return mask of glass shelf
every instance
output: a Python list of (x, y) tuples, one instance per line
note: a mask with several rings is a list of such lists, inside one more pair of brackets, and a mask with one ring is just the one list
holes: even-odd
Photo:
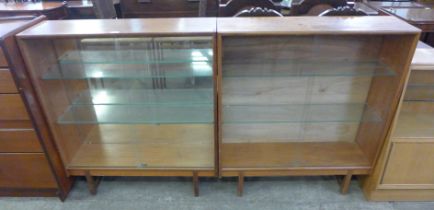
[(212, 105), (214, 100), (214, 94), (212, 89), (208, 89), (202, 88), (204, 89), (144, 89), (122, 90), (103, 90), (85, 91), (81, 93), (77, 99), (73, 101), (73, 105), (101, 105), (141, 104), (152, 104), (156, 105), (171, 104), (207, 104)]
[(145, 50), (131, 49), (125, 50), (121, 49), (103, 50), (76, 50), (68, 51), (59, 58), (59, 63), (64, 64), (167, 64), (180, 63), (203, 62), (207, 62), (212, 61), (213, 53), (212, 49), (172, 49), (157, 49)]
[(381, 121), (380, 115), (374, 110), (369, 108), (364, 104), (285, 104), (283, 105), (225, 105), (223, 108), (223, 121), (225, 124), (250, 123), (276, 123), (299, 122), (349, 122), (372, 121), (374, 122)]
[(255, 60), (257, 61), (250, 60), (245, 63), (228, 62), (223, 64), (223, 77), (287, 77), (302, 76), (300, 77), (309, 76), (394, 76), (395, 72), (383, 63), (376, 61), (337, 61), (333, 62), (327, 61), (315, 61), (306, 59), (292, 60), (278, 60), (264, 61), (261, 59)]
[(73, 105), (69, 107), (63, 115), (58, 118), (58, 123), (63, 124), (135, 124), (139, 123), (146, 124), (161, 124), (166, 123), (170, 124), (199, 123), (214, 123), (214, 112), (213, 105), (202, 105), (158, 105), (160, 106), (152, 105)]
[(67, 80), (84, 79), (130, 79), (153, 78), (177, 78), (200, 77), (212, 77), (213, 73), (213, 65), (209, 62), (195, 61), (195, 62), (176, 64), (154, 64), (150, 65), (146, 64), (73, 64), (52, 66), (41, 78), (45, 80), (56, 80), (63, 79)]

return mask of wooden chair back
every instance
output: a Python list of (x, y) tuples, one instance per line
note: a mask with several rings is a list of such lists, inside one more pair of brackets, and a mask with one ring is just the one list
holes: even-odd
[(283, 15), (275, 10), (271, 9), (258, 7), (253, 7), (255, 8), (246, 9), (239, 12), (233, 17), (244, 17), (261, 16), (272, 16), (283, 17)]
[(367, 13), (362, 10), (358, 9), (348, 6), (343, 6), (345, 7), (340, 7), (327, 10), (320, 14), (319, 16), (364, 16), (368, 15)]
[(280, 11), (280, 7), (279, 7), (274, 3), (270, 0), (231, 0), (224, 4), (219, 4), (219, 16), (224, 17), (230, 17), (234, 16), (243, 10), (257, 7), (266, 8), (278, 11)]
[(334, 8), (340, 7), (347, 6), (347, 1), (345, 0), (302, 0), (298, 1), (293, 1), (291, 5), (290, 14), (291, 15), (296, 16), (305, 15), (312, 16), (316, 16), (322, 13), (327, 10)]

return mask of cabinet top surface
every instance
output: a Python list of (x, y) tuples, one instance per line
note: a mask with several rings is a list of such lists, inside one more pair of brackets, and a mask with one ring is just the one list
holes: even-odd
[(434, 71), (434, 48), (417, 48), (413, 57), (412, 63), (411, 64), (411, 68), (414, 70), (429, 70)]
[(166, 18), (144, 19), (92, 20), (61, 20), (45, 21), (18, 34), (20, 38), (64, 37), (109, 36), (160, 35), (209, 35), (216, 32), (225, 35), (273, 35), (286, 34), (290, 35), (305, 34), (400, 34), (404, 33), (409, 34), (417, 34), (420, 30), (395, 17), (388, 17), (384, 16), (380, 17), (367, 16), (367, 17), (263, 17), (237, 18)]
[(227, 35), (251, 35), (260, 34), (258, 35), (289, 34), (299, 35), (306, 34), (387, 34), (418, 33), (420, 30), (395, 17), (387, 16), (341, 17), (332, 16), (326, 17), (321, 17), (313, 16), (305, 17), (290, 17), (286, 18), (278, 17), (235, 18), (218, 18), (217, 23), (217, 30), (220, 34)]
[(215, 33), (216, 29), (216, 18), (156, 18), (154, 19), (119, 19), (115, 20), (109, 19), (77, 20), (59, 20), (45, 21), (18, 34), (18, 37), (22, 38), (41, 37), (72, 37), (101, 36), (111, 36), (158, 35), (209, 35)]

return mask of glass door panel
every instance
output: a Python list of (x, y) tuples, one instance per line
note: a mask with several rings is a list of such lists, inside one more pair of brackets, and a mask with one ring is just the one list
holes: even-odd
[(47, 109), (50, 123), (54, 129), (58, 142), (66, 157), (67, 167), (71, 169), (84, 168), (179, 169), (214, 169), (214, 102), (213, 37), (152, 37), (144, 38), (138, 37), (122, 38), (115, 38), (67, 38), (48, 40), (25, 40), (30, 49), (40, 50), (46, 55), (44, 59), (37, 60), (37, 55), (33, 61), (38, 67), (32, 73), (38, 83), (44, 103), (50, 104), (51, 109)]

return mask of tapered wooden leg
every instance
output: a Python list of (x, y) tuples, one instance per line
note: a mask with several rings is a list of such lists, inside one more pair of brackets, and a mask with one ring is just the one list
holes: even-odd
[(194, 196), (197, 197), (199, 196), (199, 179), (198, 172), (193, 172), (193, 188)]
[(85, 172), (85, 175), (89, 191), (92, 195), (96, 195), (97, 191), (97, 188), (99, 184), (101, 179), (100, 178), (96, 178), (92, 177), (89, 171)]
[(237, 193), (240, 198), (243, 194), (244, 182), (244, 176), (243, 172), (239, 172), (238, 179), (238, 184)]
[(347, 194), (349, 190), (350, 182), (351, 184), (352, 173), (350, 170), (344, 177), (340, 184), (341, 185), (341, 189), (340, 189), (342, 194)]

